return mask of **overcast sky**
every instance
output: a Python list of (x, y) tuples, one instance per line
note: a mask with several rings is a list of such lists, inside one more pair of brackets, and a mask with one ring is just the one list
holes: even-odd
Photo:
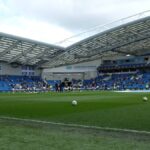
[(102, 25), (110, 22), (116, 20), (133, 15), (137, 13), (145, 11), (150, 10), (150, 0), (0, 0), (0, 32), (2, 32), (20, 36), (45, 42), (50, 43), (55, 43), (69, 37), (77, 34), (97, 25)]

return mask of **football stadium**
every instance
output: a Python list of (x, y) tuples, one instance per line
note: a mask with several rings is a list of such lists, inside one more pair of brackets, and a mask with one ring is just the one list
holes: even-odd
[(150, 149), (150, 11), (147, 11), (119, 20), (110, 23), (103, 26), (98, 26), (83, 33), (64, 40), (56, 44), (50, 44), (18, 36), (0, 32), (0, 149), (7, 150), (29, 150), (33, 149), (40, 150), (98, 150), (103, 149), (110, 150), (146, 150)]

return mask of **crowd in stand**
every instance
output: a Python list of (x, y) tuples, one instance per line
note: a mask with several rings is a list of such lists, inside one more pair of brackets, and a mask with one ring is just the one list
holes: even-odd
[(49, 87), (47, 83), (39, 77), (37, 76), (31, 76), (33, 77), (25, 76), (11, 76), (3, 75), (5, 76), (0, 76), (0, 91), (14, 91), (12, 92), (19, 91), (33, 91), (37, 92), (35, 91), (47, 90)]
[(26, 91), (30, 92), (30, 91), (34, 92), (47, 91), (52, 91), (61, 92), (65, 91), (82, 90), (146, 90), (150, 89), (150, 72), (130, 72), (126, 73), (111, 73), (100, 74), (95, 78), (90, 79), (86, 80), (77, 80), (73, 79), (69, 82), (66, 78), (62, 83), (60, 80), (43, 80), (38, 76), (28, 77), (30, 76), (0, 76), (0, 91)]
[(135, 72), (133, 73), (129, 72), (131, 73), (121, 73), (105, 74), (101, 74), (97, 77), (93, 79), (87, 80), (84, 81), (84, 85), (87, 89), (91, 89), (108, 90), (145, 90), (150, 89), (150, 73), (144, 73), (138, 72), (140, 73)]

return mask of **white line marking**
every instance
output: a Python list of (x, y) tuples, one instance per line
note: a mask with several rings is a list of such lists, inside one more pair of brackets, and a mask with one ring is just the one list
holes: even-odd
[(105, 127), (93, 126), (83, 125), (75, 124), (71, 124), (56, 122), (52, 122), (39, 120), (27, 119), (18, 118), (14, 117), (10, 117), (0, 116), (0, 119), (4, 119), (18, 121), (30, 122), (37, 123), (46, 124), (57, 125), (64, 126), (73, 127), (77, 127), (91, 129), (97, 129), (107, 131), (123, 132), (135, 133), (142, 134), (146, 134), (150, 135), (150, 132), (146, 131), (142, 131), (129, 129), (123, 129), (115, 128)]

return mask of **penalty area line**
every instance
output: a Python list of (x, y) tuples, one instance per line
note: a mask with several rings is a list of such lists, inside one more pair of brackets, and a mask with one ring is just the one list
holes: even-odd
[(108, 127), (92, 126), (85, 125), (75, 124), (70, 124), (58, 122), (44, 121), (40, 120), (28, 119), (18, 118), (14, 117), (10, 117), (0, 116), (0, 119), (14, 121), (30, 123), (36, 123), (43, 124), (56, 125), (68, 127), (84, 128), (85, 129), (93, 129), (107, 131), (119, 132), (130, 133), (145, 134), (150, 135), (150, 132), (146, 131), (143, 131), (128, 129), (112, 128)]

